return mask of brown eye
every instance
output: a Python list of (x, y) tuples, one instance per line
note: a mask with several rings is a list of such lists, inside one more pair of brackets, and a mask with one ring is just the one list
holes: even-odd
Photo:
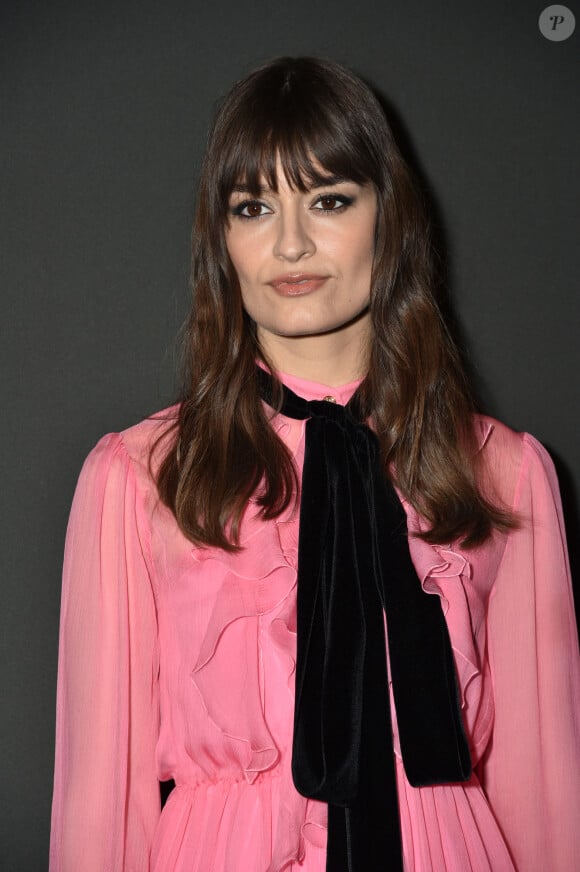
[(257, 217), (262, 214), (262, 204), (255, 202), (253, 202), (246, 205), (241, 214), (245, 214), (249, 217)]
[(345, 208), (353, 203), (354, 199), (343, 194), (328, 194), (319, 196), (314, 205), (314, 208), (320, 211), (333, 212), (341, 211)]
[(260, 218), (272, 211), (271, 209), (262, 202), (257, 200), (244, 200), (233, 207), (231, 211), (234, 216), (247, 219), (255, 219)]
[(322, 209), (327, 210), (332, 210), (336, 208), (337, 204), (341, 205), (335, 196), (325, 196), (320, 199), (320, 204)]

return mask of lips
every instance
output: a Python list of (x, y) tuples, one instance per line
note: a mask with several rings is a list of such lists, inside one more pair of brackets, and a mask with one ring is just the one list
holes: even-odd
[(299, 273), (297, 274), (286, 274), (275, 278), (269, 282), (276, 292), (283, 296), (298, 296), (311, 293), (319, 288), (330, 278), (326, 275)]

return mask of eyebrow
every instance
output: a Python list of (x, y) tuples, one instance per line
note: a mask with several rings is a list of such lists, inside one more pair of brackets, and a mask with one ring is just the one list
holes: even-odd
[[(311, 190), (315, 190), (330, 186), (334, 186), (343, 183), (353, 181), (343, 175), (330, 175), (328, 176), (320, 176), (316, 177), (315, 182), (312, 186)], [(259, 194), (269, 193), (272, 189), (268, 186), (258, 185), (258, 187), (253, 189), (249, 186), (245, 184), (235, 184), (232, 189), (232, 193), (240, 193), (245, 194), (257, 192)]]

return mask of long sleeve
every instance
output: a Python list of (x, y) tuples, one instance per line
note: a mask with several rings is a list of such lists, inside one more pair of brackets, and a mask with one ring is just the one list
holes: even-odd
[(580, 661), (563, 521), (556, 475), (549, 455), (531, 436), (523, 436), (520, 473), (515, 488), (514, 508), (522, 525), (509, 536), (502, 564), (490, 600), (488, 614), (488, 649), (495, 703), (495, 722), (491, 746), (481, 765), (482, 782), (519, 872), (576, 872), (580, 867)]
[(159, 726), (158, 655), (156, 608), (151, 578), (147, 527), (137, 473), (120, 437), (113, 434), (102, 439), (84, 464), (75, 495), (67, 533), (62, 594), (57, 700), (56, 750), (50, 860), (50, 872), (147, 872), (152, 838), (160, 812), (159, 788), (155, 765), (155, 749)]

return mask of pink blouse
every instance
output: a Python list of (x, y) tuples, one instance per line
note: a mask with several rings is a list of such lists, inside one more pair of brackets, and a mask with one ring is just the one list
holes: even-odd
[[(298, 518), (294, 509), (272, 522), (261, 521), (251, 500), (244, 521), (240, 554), (195, 547), (181, 534), (170, 511), (160, 504), (148, 468), (148, 450), (163, 425), (162, 415), (117, 434), (105, 436), (87, 458), (76, 491), (67, 535), (60, 634), (56, 761), (49, 872), (325, 872), (326, 805), (299, 796), (289, 771), (293, 716)], [(451, 637), (475, 773), (468, 783), (413, 789), (406, 781), (394, 733), (405, 869), (413, 872), (576, 872), (580, 867), (580, 662), (558, 487), (551, 459), (538, 442), (485, 417), (477, 421), (488, 480), (485, 488), (518, 513), (521, 527), (507, 535), (495, 534), (484, 546), (465, 552), (455, 543), (435, 547), (411, 536), (411, 554), (425, 591), (440, 597)], [(284, 375), (286, 385), (309, 400), (331, 395), (346, 404), (358, 383), (337, 389)], [(302, 467), (305, 423), (277, 416), (271, 422)], [(172, 778), (177, 784), (161, 812), (158, 781)], [(406, 503), (410, 532), (421, 530), (422, 520)]]

